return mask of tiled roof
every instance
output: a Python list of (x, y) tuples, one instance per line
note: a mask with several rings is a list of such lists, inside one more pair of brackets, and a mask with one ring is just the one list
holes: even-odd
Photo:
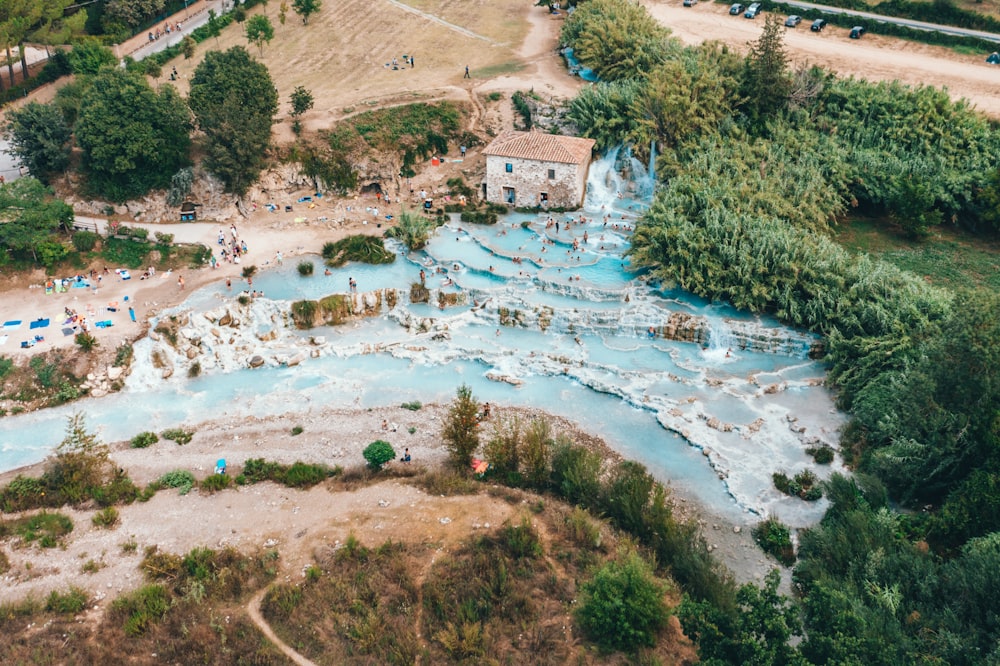
[(498, 135), (484, 150), (482, 154), (547, 162), (578, 164), (589, 162), (595, 141), (591, 139), (534, 132), (523, 132), (508, 130)]

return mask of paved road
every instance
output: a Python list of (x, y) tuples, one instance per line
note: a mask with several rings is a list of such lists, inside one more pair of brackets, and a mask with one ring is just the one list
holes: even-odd
[(783, 5), (800, 9), (818, 10), (824, 13), (847, 15), (883, 23), (893, 24), (908, 27), (919, 30), (934, 31), (954, 35), (972, 37), (994, 42), (1000, 44), (1000, 35), (987, 32), (925, 22), (903, 18), (886, 16), (872, 13), (792, 0), (780, 0)]

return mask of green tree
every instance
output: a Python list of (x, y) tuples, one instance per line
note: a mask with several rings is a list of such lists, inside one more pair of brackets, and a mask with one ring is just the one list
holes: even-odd
[(287, 13), (289, 8), (286, 0), (282, 0), (280, 3), (279, 8), (278, 18), (281, 25), (284, 25), (286, 22)]
[(669, 616), (669, 611), (664, 600), (665, 585), (654, 576), (648, 564), (637, 553), (631, 553), (620, 561), (609, 562), (596, 572), (593, 578), (582, 585), (583, 599), (576, 613), (576, 620), (591, 640), (607, 649), (631, 652), (641, 647), (649, 647), (655, 644), (657, 634), (665, 625)]
[(196, 118), (198, 126), (206, 135), (205, 146), (207, 168), (222, 180), (227, 190), (242, 196), (257, 178), (265, 163), (265, 155), (269, 147), (273, 118), (278, 108), (278, 94), (266, 67), (252, 59), (243, 47), (233, 47), (224, 52), (209, 52), (195, 70), (191, 83), (188, 102)]
[(137, 28), (143, 22), (160, 14), (164, 8), (165, 0), (108, 0), (104, 8), (104, 16), (102, 17), (105, 22), (121, 22), (133, 29)]
[(310, 91), (302, 86), (296, 86), (290, 96), (290, 101), (292, 108), (291, 116), (296, 117), (300, 116), (307, 111), (313, 108), (314, 104), (314, 96)]
[(471, 462), (471, 456), (479, 446), (479, 421), (478, 417), (479, 405), (472, 393), (471, 388), (464, 384), (458, 388), (456, 396), (450, 407), (442, 428), (442, 437), (450, 454), (452, 464), (458, 469), (467, 469)]
[(369, 467), (375, 471), (380, 471), (383, 466), (395, 458), (395, 452), (391, 445), (387, 442), (382, 440), (376, 440), (368, 445), (363, 452), (363, 456), (367, 462)]
[(75, 129), (77, 142), (84, 154), (83, 162), (89, 189), (114, 201), (124, 201), (144, 194), (151, 189), (166, 187), (172, 175), (189, 163), (190, 129), (189, 113), (174, 87), (165, 85), (155, 92), (141, 75), (111, 68), (100, 73), (84, 95)]
[[(86, 12), (82, 11), (66, 16), (65, 10), (76, 0), (3, 0), (0, 4), (0, 47), (6, 51), (10, 80), (14, 80), (14, 63), (21, 61), (23, 78), (27, 79), (29, 75), (24, 50), (24, 41), (48, 44), (64, 43), (70, 36), (81, 33), (86, 19)], [(14, 46), (18, 47), (18, 58), (13, 57), (11, 51)]]
[(53, 105), (44, 105), (33, 101), (19, 109), (12, 109), (7, 112), (7, 122), (6, 130), (13, 152), (34, 177), (47, 184), (50, 176), (64, 171), (69, 164), (71, 132), (58, 108)]
[(39, 255), (46, 242), (61, 226), (68, 230), (73, 221), (73, 212), (71, 207), (63, 201), (55, 199), (52, 191), (35, 178), (26, 177), (0, 186), (0, 218), (3, 222), (0, 226), (0, 245), (15, 253), (29, 254), (35, 262), (40, 260)]
[(263, 14), (255, 14), (246, 21), (244, 28), (246, 37), (250, 43), (254, 44), (258, 47), (260, 55), (263, 56), (263, 48), (265, 43), (270, 43), (274, 36), (274, 28), (269, 18)]
[(87, 431), (85, 419), (82, 413), (78, 412), (67, 418), (66, 436), (57, 448), (55, 459), (43, 475), (43, 479), (50, 488), (57, 489), (65, 500), (71, 503), (77, 503), (88, 499), (95, 489), (100, 489), (114, 474), (109, 447), (98, 439), (96, 435)]
[(761, 589), (749, 583), (741, 587), (737, 594), (738, 609), (726, 611), (709, 602), (697, 602), (685, 598), (678, 611), (685, 634), (697, 643), (702, 663), (714, 665), (778, 666), (787, 665), (803, 666), (807, 663), (795, 647), (789, 646), (789, 639), (800, 632), (800, 624), (796, 608), (790, 605), (787, 599), (777, 593), (780, 576), (776, 569), (768, 573)]
[(300, 116), (314, 106), (314, 98), (311, 92), (302, 86), (297, 86), (290, 95), (290, 100), (292, 108), (291, 115), (293, 119), (292, 128), (296, 135), (300, 134), (301, 130)]
[(321, 8), (321, 0), (293, 0), (292, 5), (293, 11), (297, 14), (302, 17), (303, 23), (307, 25), (309, 17), (313, 14), (318, 12)]
[(74, 74), (81, 75), (96, 75), (101, 69), (117, 65), (117, 59), (111, 49), (103, 45), (95, 39), (89, 39), (74, 45), (68, 56), (71, 68)]
[(746, 110), (752, 120), (761, 121), (771, 117), (786, 107), (792, 84), (791, 78), (786, 70), (788, 61), (783, 42), (784, 29), (780, 18), (777, 14), (766, 13), (763, 31), (759, 39), (750, 43), (743, 76), (743, 92), (746, 98)]
[(185, 59), (190, 59), (195, 55), (197, 44), (196, 40), (189, 35), (186, 35), (182, 40), (181, 45), (181, 49)]

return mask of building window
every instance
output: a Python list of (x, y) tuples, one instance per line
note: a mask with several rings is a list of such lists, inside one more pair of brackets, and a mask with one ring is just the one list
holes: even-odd
[(556, 178), (555, 170), (553, 169), (548, 169), (548, 179), (553, 180)]
[(505, 170), (508, 174), (513, 172), (513, 164), (511, 163), (506, 163), (505, 166)]

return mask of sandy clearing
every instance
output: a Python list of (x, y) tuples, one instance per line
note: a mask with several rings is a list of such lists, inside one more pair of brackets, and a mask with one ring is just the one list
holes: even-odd
[[(811, 33), (808, 23), (804, 22), (794, 29), (786, 29), (785, 45), (794, 63), (824, 66), (842, 76), (852, 76), (873, 81), (899, 80), (912, 85), (930, 85), (947, 88), (952, 97), (968, 99), (976, 109), (994, 117), (1000, 117), (1000, 67), (986, 64), (985, 57), (961, 55), (945, 48), (870, 34), (859, 40), (849, 40), (846, 29), (828, 25), (822, 33)], [(643, 3), (654, 17), (672, 30), (674, 35), (687, 44), (698, 44), (708, 40), (718, 40), (743, 50), (747, 43), (759, 37), (764, 24), (763, 17), (753, 20), (728, 15), (728, 6), (706, 2), (691, 8), (684, 8), (678, 0), (669, 3), (647, 2)]]

